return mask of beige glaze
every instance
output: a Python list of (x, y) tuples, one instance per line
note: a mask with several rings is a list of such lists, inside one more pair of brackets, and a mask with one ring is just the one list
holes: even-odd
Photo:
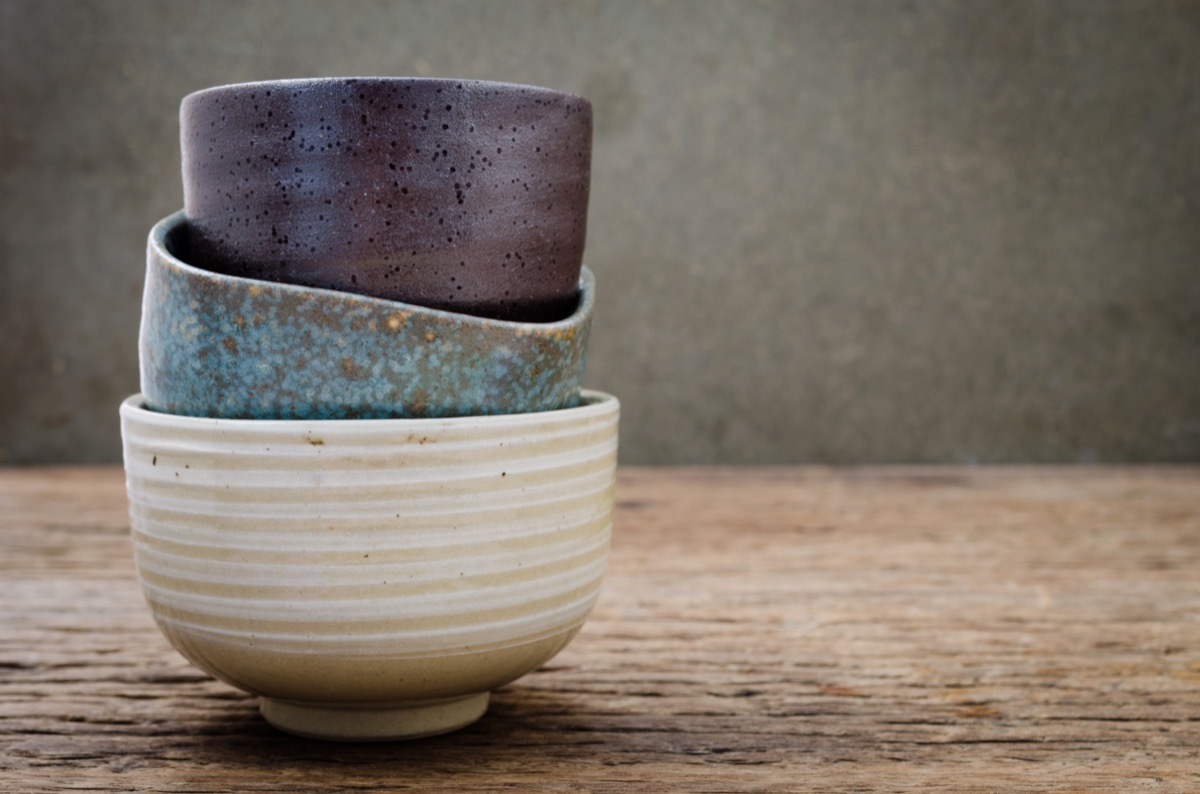
[(597, 596), (608, 555), (616, 464), (618, 401), (611, 396), (585, 391), (581, 407), (539, 413), (442, 419), (286, 421), (195, 418), (151, 412), (134, 396), (121, 405), (127, 483), (135, 557), (143, 592), (164, 634), (186, 658), (221, 680), (264, 697), (263, 712), (276, 726), (302, 735), (345, 740), (403, 738), (454, 730), (477, 719), (486, 707), (486, 693), (546, 663), (577, 633)]

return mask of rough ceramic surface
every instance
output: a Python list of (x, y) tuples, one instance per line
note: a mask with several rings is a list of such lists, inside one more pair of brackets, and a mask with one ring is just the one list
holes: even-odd
[(190, 266), (172, 253), (181, 242), (182, 214), (177, 214), (156, 225), (150, 233), (140, 341), (141, 388), (150, 408), (174, 414), (236, 418), (320, 419), (458, 416), (542, 411), (572, 406), (579, 397), (594, 301), (594, 278), (584, 267), (575, 310), (567, 319), (552, 323), (519, 323), (482, 318), (346, 293), (225, 276)]
[(481, 715), (489, 691), (543, 665), (577, 633), (597, 596), (608, 555), (616, 464), (619, 403), (612, 396), (586, 391), (580, 407), (536, 414), (425, 420), (255, 421), (179, 417), (145, 410), (141, 395), (127, 399), (120, 408), (134, 553), (142, 588), (155, 618), (172, 644), (197, 666), (234, 686), (264, 696), (263, 712), (276, 726), (305, 735), (345, 739), (395, 738), (453, 730)]
[(408, 78), (326, 79), (252, 83), (212, 88), (186, 96), (180, 108), (185, 206), (195, 264), (229, 274), (335, 289), (486, 316), (539, 321), (558, 319), (570, 313), (582, 262), (589, 191), (592, 132), (592, 107), (584, 98), (536, 87), (479, 81)]

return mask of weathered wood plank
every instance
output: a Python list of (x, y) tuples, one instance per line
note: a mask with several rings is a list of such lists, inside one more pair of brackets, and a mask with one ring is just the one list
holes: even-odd
[(258, 717), (253, 699), (209, 679), (175, 655), (153, 625), (134, 582), (119, 468), (0, 470), (0, 784), (11, 791), (610, 791), (619, 789), (881, 791), (1200, 791), (1200, 468), (1066, 469), (623, 469), (612, 562), (602, 601), (581, 636), (550, 665), (497, 693), (487, 717), (461, 733), (407, 744), (348, 746), (302, 740), (276, 733)]

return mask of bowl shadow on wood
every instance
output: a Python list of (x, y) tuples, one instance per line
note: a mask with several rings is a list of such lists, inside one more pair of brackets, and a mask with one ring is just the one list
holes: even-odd
[[(274, 776), (283, 768), (311, 783), (319, 782), (322, 771), (331, 771), (344, 783), (347, 764), (366, 777), (382, 772), (372, 764), (386, 765), (389, 775), (407, 769), (460, 774), (493, 768), (534, 751), (543, 761), (566, 762), (595, 756), (596, 734), (604, 731), (605, 716), (586, 709), (578, 691), (561, 691), (551, 684), (536, 685), (538, 679), (562, 668), (556, 664), (493, 692), (489, 709), (479, 721), (457, 732), (404, 742), (337, 743), (294, 736), (275, 729), (260, 717), (257, 698), (214, 684), (207, 698), (209, 707), (190, 724), (186, 737), (175, 734), (192, 764), (209, 762), (227, 767), (260, 768)], [(642, 733), (636, 730), (621, 734), (620, 744), (636, 745)], [(636, 753), (636, 746), (625, 749)]]

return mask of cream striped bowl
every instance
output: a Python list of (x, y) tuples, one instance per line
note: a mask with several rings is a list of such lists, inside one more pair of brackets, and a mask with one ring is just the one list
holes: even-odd
[(598, 594), (608, 555), (616, 467), (618, 400), (604, 393), (584, 391), (581, 406), (548, 412), (438, 419), (319, 420), (246, 420), (185, 417), (148, 411), (138, 394), (120, 407), (134, 553), (143, 593), (166, 638), (190, 661), (221, 680), (260, 696), (263, 716), (279, 729), (305, 736), (349, 741), (412, 738), (451, 731), (471, 723), (485, 712), (490, 691), (536, 669), (560, 651), (580, 629)]

